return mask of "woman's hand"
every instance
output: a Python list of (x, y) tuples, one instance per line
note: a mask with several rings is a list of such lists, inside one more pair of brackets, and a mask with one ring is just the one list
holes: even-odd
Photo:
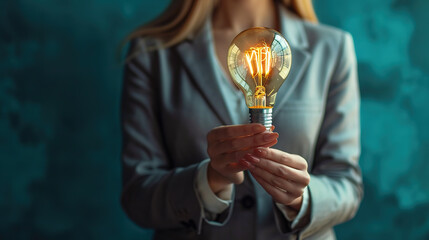
[(248, 169), (252, 165), (240, 164), (239, 160), (243, 158), (246, 153), (251, 153), (257, 147), (271, 147), (277, 143), (278, 134), (267, 131), (263, 125), (259, 124), (247, 124), (241, 125), (223, 126), (215, 128), (209, 132), (207, 136), (208, 146), (207, 151), (210, 158), (207, 175), (208, 181), (211, 188), (214, 193), (218, 193), (232, 184), (239, 184), (243, 182), (244, 176), (242, 171)]
[(310, 183), (310, 176), (307, 170), (307, 163), (305, 159), (298, 155), (291, 154), (275, 149), (261, 147), (254, 150), (252, 154), (246, 154), (244, 159), (240, 160), (242, 165), (252, 165), (249, 169), (253, 176), (259, 183), (272, 197), (277, 202), (289, 206), (299, 211), (302, 204), (302, 196), (306, 186)]

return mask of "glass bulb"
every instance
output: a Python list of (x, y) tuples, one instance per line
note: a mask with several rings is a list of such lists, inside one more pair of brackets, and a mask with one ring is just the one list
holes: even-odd
[(229, 47), (227, 63), (232, 78), (234, 82), (244, 94), (246, 103), (250, 110), (250, 115), (251, 122), (256, 122), (263, 123), (267, 128), (271, 126), (271, 115), (272, 109), (275, 103), (276, 96), (278, 91), (290, 72), (292, 57), (289, 45), (285, 39), (277, 30), (259, 27), (245, 30), (236, 36)]

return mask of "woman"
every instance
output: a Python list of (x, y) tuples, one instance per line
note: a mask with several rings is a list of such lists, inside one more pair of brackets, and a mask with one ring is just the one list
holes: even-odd
[[(339, 30), (318, 24), (310, 0), (281, 1), (265, 0), (203, 0), (176, 0), (159, 19), (135, 31), (130, 37), (132, 44), (125, 70), (122, 106), (123, 146), (123, 180), (122, 205), (129, 217), (141, 227), (155, 229), (154, 239), (336, 239), (332, 227), (354, 217), (363, 195), (361, 177), (358, 161), (360, 152), (359, 99), (355, 54), (351, 36)], [(234, 87), (226, 70), (226, 54), (230, 42), (240, 32), (255, 25), (278, 29), (291, 44), (293, 60), (290, 74), (278, 93), (273, 118), (277, 133), (267, 132), (260, 124), (247, 124), (247, 109), (242, 94)]]

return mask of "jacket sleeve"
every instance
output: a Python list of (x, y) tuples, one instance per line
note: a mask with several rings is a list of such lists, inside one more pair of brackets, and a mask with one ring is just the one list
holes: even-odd
[(360, 101), (357, 72), (357, 66), (353, 41), (350, 34), (344, 33), (336, 66), (329, 87), (325, 109), (325, 113), (317, 142), (314, 163), (311, 172), (311, 180), (308, 187), (310, 195), (310, 223), (302, 230), (302, 237), (308, 236), (322, 229), (334, 226), (353, 218), (357, 211), (363, 196), (363, 190), (361, 172), (358, 163), (360, 155)]
[(156, 91), (158, 84), (148, 69), (152, 69), (150, 57), (145, 53), (132, 57), (125, 65), (121, 107), (121, 120), (123, 144), (122, 149), (122, 173), (123, 187), (121, 195), (121, 204), (126, 213), (135, 223), (144, 228), (163, 229), (172, 229), (187, 228), (200, 231), (202, 216), (202, 208), (195, 190), (195, 181), (198, 163), (185, 167), (174, 167), (172, 156), (168, 156), (162, 134), (162, 129), (160, 125)]

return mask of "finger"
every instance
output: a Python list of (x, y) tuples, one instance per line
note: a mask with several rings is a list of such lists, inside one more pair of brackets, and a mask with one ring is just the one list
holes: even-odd
[(260, 162), (260, 159), (253, 156), (249, 153), (247, 154), (245, 154), (243, 158), (241, 160), (247, 161), (248, 162), (252, 164), (256, 164)]
[(249, 148), (248, 150), (238, 151), (226, 153), (224, 153), (219, 157), (223, 160), (221, 161), (225, 161), (225, 163), (232, 162), (236, 162), (240, 159), (244, 157), (244, 155), (251, 152), (251, 151)]
[[(271, 147), (278, 143), (278, 141), (276, 138), (275, 140), (271, 142), (264, 145), (258, 146), (259, 147)], [(247, 147), (249, 148), (244, 148), (241, 150), (239, 151), (246, 151), (247, 154), (247, 152), (249, 153), (253, 153), (255, 148), (256, 147)]]
[(284, 165), (300, 170), (307, 170), (307, 165), (308, 167), (306, 160), (301, 157), (302, 156), (287, 153), (276, 149), (270, 148), (266, 148), (258, 147), (254, 152), (255, 156), (263, 158), (272, 160), (281, 164)]
[(304, 186), (308, 185), (309, 181), (309, 177), (308, 173), (302, 170), (298, 170), (278, 163), (267, 159), (262, 158), (258, 158), (260, 159), (259, 163), (256, 164), (256, 166), (261, 168), (279, 177), (284, 179), (291, 180), (297, 184), (301, 186), (305, 185)]
[(258, 176), (271, 185), (285, 190), (291, 195), (295, 197), (298, 197), (302, 195), (304, 190), (305, 186), (296, 184), (296, 183), (288, 181), (288, 180), (277, 176), (263, 169), (258, 167), (253, 167), (255, 168), (250, 168), (251, 173)]
[(207, 135), (207, 139), (210, 143), (210, 141), (219, 141), (232, 138), (236, 138), (239, 137), (252, 135), (266, 131), (266, 129), (263, 125), (255, 123), (252, 124), (236, 125), (221, 126), (216, 128), (209, 132), (210, 133)]
[(265, 132), (258, 134), (244, 137), (236, 138), (228, 140), (215, 144), (211, 150), (211, 151), (219, 153), (226, 153), (261, 146), (271, 142), (277, 139), (279, 135), (276, 133), (266, 132)]
[(271, 196), (276, 202), (281, 203), (287, 205), (294, 201), (296, 198), (274, 186), (265, 181), (264, 179), (257, 175), (251, 172), (253, 177), (255, 178), (260, 185), (264, 188), (267, 193), (271, 195)]
[(256, 167), (252, 164), (253, 163), (244, 159), (240, 159), (239, 161), (239, 165), (240, 164), (245, 167), (247, 168), (245, 169), (252, 169)]
[(221, 165), (226, 165), (233, 162), (239, 162), (237, 161), (241, 159), (247, 154), (249, 154), (253, 152), (253, 149), (249, 149), (245, 150), (226, 153), (221, 154), (214, 158), (215, 162), (214, 160), (213, 163)]
[[(261, 146), (260, 147), (268, 148), (273, 146), (277, 144), (278, 142), (278, 141), (276, 138), (275, 140), (271, 142)], [(253, 150), (252, 148), (252, 152), (253, 154)]]

